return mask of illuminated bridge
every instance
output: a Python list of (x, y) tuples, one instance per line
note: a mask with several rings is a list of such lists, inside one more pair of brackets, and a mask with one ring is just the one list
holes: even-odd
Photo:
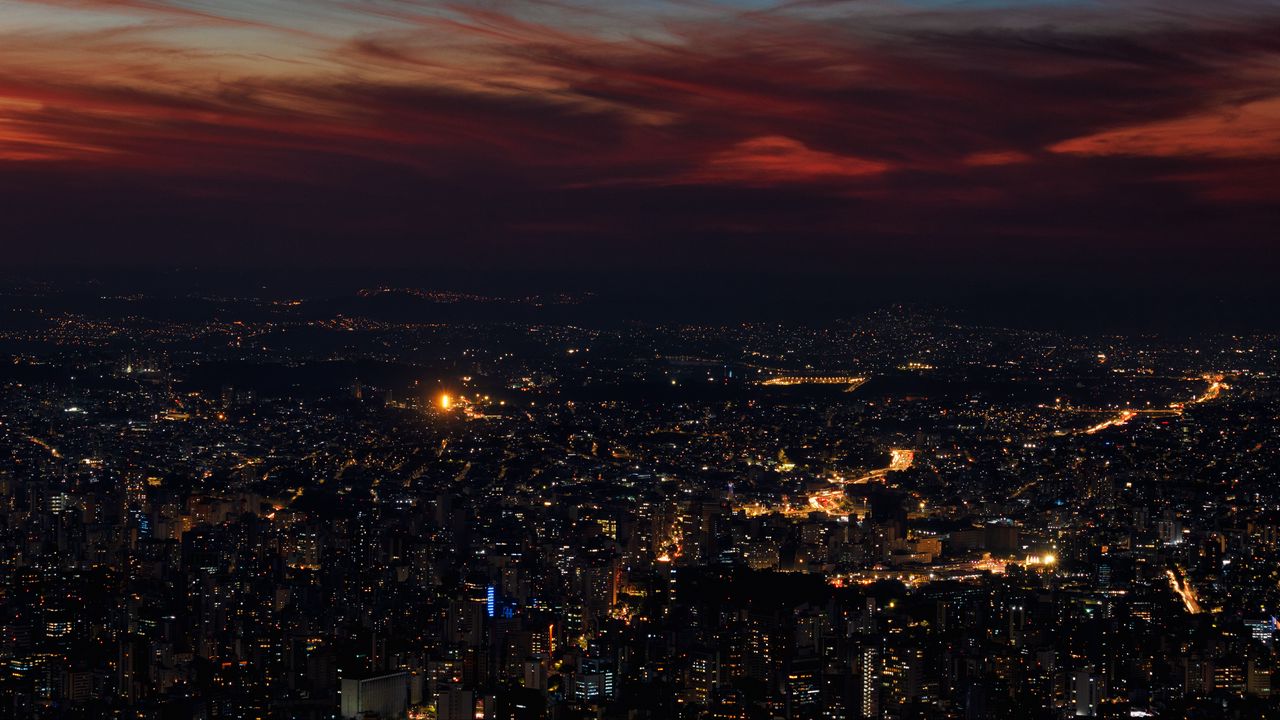
[(849, 391), (867, 382), (867, 377), (838, 375), (828, 376), (806, 376), (794, 375), (792, 376), (778, 376), (761, 381), (760, 384), (766, 386), (787, 386), (811, 384), (824, 385), (849, 385)]

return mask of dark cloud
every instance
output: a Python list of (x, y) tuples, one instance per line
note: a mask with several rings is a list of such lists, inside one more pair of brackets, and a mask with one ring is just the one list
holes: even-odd
[[(20, 262), (413, 265), (541, 267), (963, 268), (986, 273), (1054, 264), (1076, 271), (1140, 272), (1153, 253), (1193, 275), (1206, 252), (1233, 266), (1265, 267), (1278, 214), (1280, 15), (1264, 4), (1166, 8), (1048, 5), (1004, 14), (960, 9), (922, 11), (882, 6), (874, 13), (840, 15), (831, 4), (803, 4), (761, 13), (701, 12), (628, 31), (622, 19), (548, 3), (531, 14), (489, 6), (379, 5), (379, 24), (320, 40), (291, 38), (284, 46), (259, 49), (229, 42), (227, 53), (196, 52), (152, 27), (117, 34), (53, 28), (41, 38), (14, 38), (0, 49), (0, 201), (10, 260)], [(277, 23), (215, 16), (202, 7), (133, 1), (128, 10), (219, 27), (247, 23), (259, 34)]]

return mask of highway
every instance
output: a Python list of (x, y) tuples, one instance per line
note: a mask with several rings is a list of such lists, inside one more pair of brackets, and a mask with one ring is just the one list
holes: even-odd
[(810, 495), (807, 500), (807, 506), (792, 509), (788, 514), (804, 514), (815, 510), (834, 515), (848, 514), (848, 507), (844, 487), (848, 485), (866, 484), (881, 479), (891, 471), (902, 471), (910, 468), (914, 460), (914, 450), (894, 448), (890, 450), (890, 464), (886, 467), (875, 470), (851, 480), (835, 479), (831, 481), (833, 486)]
[(1222, 374), (1206, 373), (1199, 378), (1207, 383), (1206, 389), (1200, 394), (1190, 400), (1172, 402), (1167, 407), (1151, 408), (1125, 408), (1116, 410), (1057, 405), (1040, 407), (1071, 413), (1115, 413), (1106, 420), (1079, 430), (1060, 430), (1053, 432), (1054, 437), (1074, 434), (1095, 434), (1107, 429), (1124, 425), (1140, 415), (1161, 416), (1181, 416), (1188, 406), (1205, 403), (1218, 398), (1230, 386), (1223, 382), (1224, 378)]
[(1126, 424), (1135, 417), (1137, 417), (1139, 413), (1133, 410), (1124, 410), (1114, 417), (1082, 430), (1084, 434), (1094, 434), (1111, 427), (1121, 426)]
[(1194, 615), (1203, 612), (1194, 589), (1186, 579), (1180, 568), (1176, 567), (1166, 571), (1171, 588), (1181, 599), (1187, 612)]

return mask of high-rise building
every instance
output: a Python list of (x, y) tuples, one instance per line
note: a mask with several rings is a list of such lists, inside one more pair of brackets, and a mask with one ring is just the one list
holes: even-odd
[(346, 718), (358, 718), (365, 713), (376, 713), (378, 717), (390, 720), (406, 717), (409, 703), (410, 677), (408, 672), (399, 672), (364, 679), (344, 678), (341, 684), (341, 717)]

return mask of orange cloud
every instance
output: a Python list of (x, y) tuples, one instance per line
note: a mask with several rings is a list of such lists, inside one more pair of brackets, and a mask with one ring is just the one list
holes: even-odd
[(1060, 142), (1048, 148), (1053, 152), (1095, 156), (1206, 157), (1237, 159), (1280, 156), (1280, 98), (1270, 98), (1226, 109), (1168, 120), (1147, 123), (1105, 131)]
[(72, 142), (15, 127), (7, 127), (8, 123), (0, 122), (0, 161), (28, 161), (43, 160), (47, 161), (82, 158), (89, 154), (107, 152), (102, 149), (89, 145)]

